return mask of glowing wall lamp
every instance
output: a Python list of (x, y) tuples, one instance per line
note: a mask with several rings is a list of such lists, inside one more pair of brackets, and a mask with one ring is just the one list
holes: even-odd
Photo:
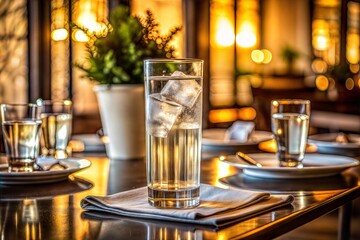
[(237, 0), (236, 19), (236, 42), (239, 47), (244, 48), (250, 48), (257, 47), (258, 43), (259, 33), (259, 23), (260, 19), (259, 14), (259, 0)]
[(231, 23), (230, 19), (225, 16), (220, 16), (216, 24), (215, 33), (215, 45), (222, 47), (228, 47), (234, 44), (234, 40), (235, 38), (233, 28), (233, 23)]
[(244, 19), (240, 24), (240, 26), (237, 32), (236, 38), (236, 42), (238, 46), (245, 48), (250, 48), (255, 46), (257, 42), (256, 29), (253, 22), (249, 19)]
[(234, 91), (234, 55), (235, 57), (234, 48), (235, 37), (234, 26), (235, 28), (234, 19), (234, 0), (213, 0), (210, 4), (210, 83), (209, 81), (210, 89), (209, 98), (212, 106), (232, 106), (235, 102)]

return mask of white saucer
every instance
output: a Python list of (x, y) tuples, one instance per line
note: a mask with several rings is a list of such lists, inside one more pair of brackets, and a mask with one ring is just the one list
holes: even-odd
[(221, 160), (229, 164), (242, 169), (244, 174), (251, 176), (263, 178), (290, 179), (310, 178), (331, 176), (338, 174), (348, 168), (358, 166), (359, 164), (358, 160), (349, 157), (333, 155), (317, 154), (307, 154), (303, 161), (303, 168), (279, 167), (277, 158), (275, 154), (267, 153), (261, 153), (257, 154), (250, 154), (248, 155), (263, 165), (261, 168), (253, 166), (239, 160), (233, 154)]
[(309, 136), (309, 142), (313, 143), (318, 146), (323, 147), (332, 147), (345, 149), (350, 149), (354, 148), (355, 149), (359, 149), (360, 147), (360, 135), (356, 134), (347, 134), (347, 136), (351, 142), (347, 143), (340, 143), (335, 141), (337, 136), (338, 136), (338, 133), (326, 133), (324, 134), (318, 134)]
[(243, 146), (256, 145), (262, 142), (273, 139), (273, 135), (271, 132), (261, 131), (254, 131), (247, 142), (241, 142), (237, 140), (225, 140), (225, 137), (226, 129), (215, 128), (213, 129), (207, 129), (203, 130), (202, 137), (202, 143), (203, 145), (212, 146)]
[[(68, 179), (69, 175), (76, 172), (89, 167), (91, 163), (88, 159), (74, 158), (67, 158), (69, 159), (60, 160), (61, 166), (66, 166), (65, 169), (61, 168), (55, 168), (48, 171), (21, 172), (7, 172), (8, 165), (4, 164), (0, 165), (0, 184), (30, 184), (47, 183), (56, 182)], [(43, 159), (40, 161), (44, 161)]]
[(308, 142), (315, 145), (317, 147), (317, 151), (320, 153), (333, 154), (353, 156), (359, 156), (360, 154), (360, 135), (356, 134), (347, 134), (347, 136), (350, 141), (351, 142), (345, 143), (336, 142), (336, 138), (338, 135), (338, 133), (325, 133), (323, 134), (318, 134), (309, 136)]

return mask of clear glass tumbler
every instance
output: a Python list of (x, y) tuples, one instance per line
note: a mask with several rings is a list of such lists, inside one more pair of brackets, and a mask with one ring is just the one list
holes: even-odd
[(42, 122), (42, 155), (47, 156), (54, 157), (58, 159), (64, 159), (68, 157), (66, 149), (70, 140), (72, 131), (72, 102), (69, 100), (38, 100), (37, 104), (42, 106), (41, 116)]
[(310, 109), (310, 100), (294, 99), (281, 99), (279, 100), (273, 100), (271, 103), (272, 127), (272, 131), (275, 136), (277, 144), (277, 153), (280, 165), (284, 167), (302, 167), (302, 163), (305, 153), (309, 127)]
[(8, 172), (33, 172), (39, 150), (39, 133), (42, 122), (40, 117), (41, 107), (34, 104), (1, 104), (0, 108), (1, 114), (2, 129), (6, 154), (8, 161)]
[(188, 208), (198, 206), (200, 199), (200, 171), (202, 116), (202, 92), (203, 70), (203, 60), (195, 59), (150, 59), (144, 61), (146, 112), (146, 151), (147, 167), (148, 201), (153, 206), (163, 208)]

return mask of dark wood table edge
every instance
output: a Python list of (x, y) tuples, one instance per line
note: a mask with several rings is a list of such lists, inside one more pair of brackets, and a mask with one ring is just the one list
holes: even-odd
[(253, 230), (247, 232), (238, 236), (233, 237), (232, 239), (271, 239), (278, 237), (295, 229), (307, 223), (335, 210), (340, 208), (339, 215), (339, 220), (338, 239), (348, 239), (350, 235), (351, 227), (350, 229), (351, 217), (351, 202), (360, 196), (360, 186), (356, 186), (356, 187), (343, 192), (339, 194), (332, 199), (327, 199), (320, 204), (312, 206), (302, 210), (300, 210), (282, 218), (264, 225)]

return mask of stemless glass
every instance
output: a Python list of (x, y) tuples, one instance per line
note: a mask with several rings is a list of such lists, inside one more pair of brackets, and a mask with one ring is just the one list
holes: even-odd
[(64, 159), (68, 157), (66, 149), (70, 140), (72, 131), (72, 102), (69, 100), (38, 100), (37, 104), (42, 106), (41, 116), (42, 122), (42, 155), (47, 156), (54, 157), (58, 159)]
[(41, 107), (34, 104), (1, 104), (0, 108), (1, 110), (1, 116), (2, 130), (4, 141), (5, 149), (8, 161), (8, 172), (30, 172), (34, 171), (34, 167), (38, 156), (39, 138), (40, 127), (42, 123), (40, 117)]
[(279, 100), (273, 100), (271, 103), (272, 127), (272, 131), (275, 136), (277, 144), (277, 153), (280, 164), (280, 166), (289, 167), (302, 167), (302, 163), (305, 153), (309, 127), (310, 109), (310, 100), (294, 99), (281, 99)]
[(166, 208), (187, 208), (199, 205), (200, 187), (200, 168), (201, 146), (202, 112), (202, 91), (203, 69), (203, 60), (193, 59), (151, 59), (144, 62), (145, 78), (146, 122), (146, 149), (147, 169), (148, 201), (152, 206)]

